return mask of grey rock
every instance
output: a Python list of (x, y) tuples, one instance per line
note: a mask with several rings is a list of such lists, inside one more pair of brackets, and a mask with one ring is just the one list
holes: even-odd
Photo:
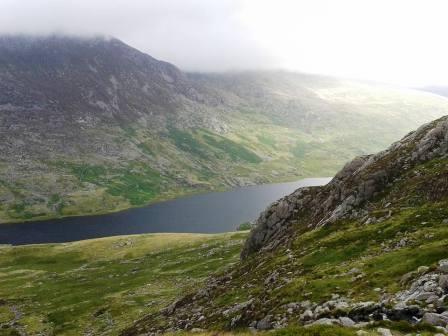
[(257, 322), (256, 329), (261, 330), (268, 330), (272, 328), (272, 315), (267, 315), (261, 320)]
[(190, 331), (193, 333), (200, 333), (204, 332), (204, 329), (200, 328), (192, 328)]
[(243, 310), (247, 309), (254, 301), (254, 299), (253, 299), (248, 300), (248, 301), (237, 304), (232, 307), (227, 309), (222, 312), (223, 316), (227, 317), (232, 315)]
[(443, 274), (439, 276), (439, 283), (438, 283), (440, 287), (444, 290), (448, 290), (448, 276), (447, 274)]
[(279, 275), (278, 271), (275, 271), (268, 275), (268, 276), (265, 280), (265, 285), (267, 285), (271, 283), (273, 283), (277, 281)]
[(355, 324), (355, 322), (351, 319), (348, 317), (340, 317), (339, 320), (340, 324), (345, 327), (353, 327)]
[(393, 336), (390, 330), (386, 328), (377, 328), (377, 332), (382, 336)]
[(438, 270), (442, 271), (440, 272), (448, 273), (448, 259), (444, 259), (446, 260), (441, 260), (439, 261), (439, 265)]
[(307, 326), (320, 325), (337, 325), (341, 322), (338, 319), (322, 318), (311, 323), (307, 324)]
[[(386, 150), (375, 155), (371, 155), (358, 157), (349, 163), (325, 186), (314, 188), (302, 188), (274, 203), (263, 212), (258, 219), (255, 227), (247, 239), (241, 255), (242, 259), (260, 250), (273, 250), (291, 237), (292, 223), (296, 223), (302, 216), (306, 216), (307, 227), (312, 228), (325, 226), (343, 218), (350, 218), (358, 213), (359, 207), (383, 190), (393, 181), (399, 177), (402, 172), (429, 160), (448, 154), (448, 116), (435, 122), (422, 126), (415, 132), (409, 134), (400, 141), (392, 145)], [(401, 240), (395, 248), (401, 247), (408, 244), (408, 240)], [(448, 273), (448, 261), (446, 266), (441, 265), (441, 270)]]
[(422, 319), (422, 321), (432, 325), (437, 326), (446, 327), (448, 323), (448, 317), (441, 314), (433, 313), (428, 313), (425, 313)]
[(427, 266), (420, 266), (419, 268), (418, 266), (417, 273), (421, 274), (426, 273), (429, 269), (429, 267)]
[(241, 320), (242, 316), (243, 315), (238, 315), (234, 317), (231, 320), (230, 326), (231, 328), (235, 328), (240, 320)]
[(308, 321), (312, 319), (313, 319), (314, 315), (313, 312), (309, 309), (305, 310), (300, 316), (300, 320), (304, 321)]

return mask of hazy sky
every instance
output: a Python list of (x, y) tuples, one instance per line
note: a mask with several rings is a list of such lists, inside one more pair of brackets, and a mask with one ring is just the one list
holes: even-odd
[(129, 44), (156, 57), (173, 63), (185, 70), (215, 71), (262, 68), (279, 68), (374, 80), (409, 85), (448, 84), (448, 0), (0, 0), (0, 33), (46, 33), (61, 32), (79, 34), (103, 34), (115, 36)]

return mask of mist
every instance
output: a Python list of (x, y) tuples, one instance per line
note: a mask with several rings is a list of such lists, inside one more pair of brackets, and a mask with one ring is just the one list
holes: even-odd
[(327, 0), (221, 0), (217, 1), (203, 0), (66, 0), (0, 0), (0, 34), (50, 34), (54, 33), (86, 36), (95, 35), (114, 36), (154, 57), (170, 62), (187, 71), (216, 71), (281, 68), (291, 70), (379, 81), (410, 86), (448, 84), (448, 70), (445, 65), (448, 53), (444, 35), (448, 28), (448, 21), (444, 19), (448, 4), (443, 0), (396, 0), (392, 2), (384, 0), (341, 0), (336, 2)]
[(53, 33), (85, 36), (98, 35), (113, 36), (155, 57), (175, 64), (185, 70), (204, 71), (215, 71), (275, 66), (275, 62), (269, 57), (269, 53), (251, 39), (250, 34), (236, 17), (239, 8), (237, 0), (206, 1), (196, 0), (172, 0), (156, 1), (134, 0), (102, 0), (86, 1), (34, 0), (30, 1), (2, 0), (0, 4), (0, 33), (15, 34), (19, 33), (44, 35)]

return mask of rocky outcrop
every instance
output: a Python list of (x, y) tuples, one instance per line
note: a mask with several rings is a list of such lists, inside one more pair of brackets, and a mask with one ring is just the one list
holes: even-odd
[(388, 149), (375, 155), (358, 157), (346, 165), (333, 179), (330, 183), (322, 187), (300, 189), (276, 202), (261, 214), (245, 245), (241, 255), (243, 259), (251, 254), (261, 250), (271, 250), (289, 239), (298, 230), (293, 230), (295, 224), (302, 224), (309, 228), (328, 225), (342, 218), (366, 216), (366, 212), (363, 206), (370, 200), (377, 196), (403, 173), (422, 163), (448, 154), (448, 116), (423, 126), (416, 131), (409, 134), (400, 141), (395, 143)]

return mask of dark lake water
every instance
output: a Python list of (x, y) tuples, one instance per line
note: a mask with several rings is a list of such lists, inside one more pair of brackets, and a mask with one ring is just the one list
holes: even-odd
[(241, 223), (254, 220), (269, 204), (301, 187), (321, 185), (328, 183), (330, 178), (311, 178), (294, 182), (245, 187), (225, 192), (215, 192), (180, 198), (173, 200), (157, 203), (140, 208), (135, 208), (115, 213), (102, 215), (74, 217), (32, 222), (0, 225), (0, 244), (11, 244), (16, 245), (46, 243), (66, 242), (108, 236), (148, 233), (171, 232), (204, 233), (216, 233), (234, 231)]

